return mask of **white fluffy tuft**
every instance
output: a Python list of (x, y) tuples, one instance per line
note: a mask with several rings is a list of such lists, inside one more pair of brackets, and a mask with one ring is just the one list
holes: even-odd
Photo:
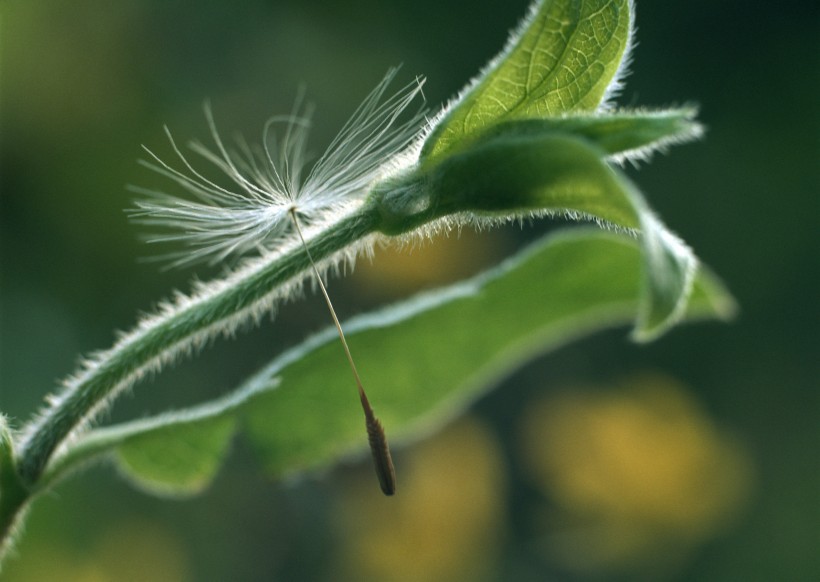
[(253, 252), (261, 253), (279, 247), (295, 236), (289, 212), (295, 209), (302, 223), (307, 225), (324, 223), (360, 204), (374, 181), (396, 171), (410, 160), (405, 150), (416, 141), (425, 118), (423, 110), (402, 119), (402, 114), (421, 93), (424, 80), (419, 78), (385, 99), (385, 92), (398, 71), (393, 68), (368, 95), (321, 156), (308, 168), (307, 140), (311, 122), (311, 112), (298, 97), (291, 115), (273, 117), (265, 124), (262, 145), (250, 146), (239, 137), (234, 148), (226, 147), (219, 135), (210, 108), (206, 104), (205, 113), (216, 151), (198, 142), (191, 142), (190, 149), (227, 176), (231, 185), (224, 186), (208, 178), (195, 168), (177, 145), (167, 128), (168, 139), (182, 166), (179, 170), (145, 148), (151, 159), (142, 164), (176, 183), (187, 195), (180, 196), (138, 187), (130, 189), (144, 196), (130, 212), (134, 221), (158, 229), (161, 233), (150, 238), (150, 242), (182, 242), (189, 248), (169, 254), (170, 266), (183, 266), (201, 262), (216, 264)]

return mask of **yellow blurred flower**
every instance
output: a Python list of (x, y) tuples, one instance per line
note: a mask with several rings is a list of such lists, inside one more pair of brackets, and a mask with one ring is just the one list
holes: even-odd
[(334, 571), (334, 580), (424, 581), (479, 580), (492, 577), (493, 565), (502, 535), (504, 469), (497, 443), (487, 429), (476, 420), (462, 420), (397, 459), (398, 487), (395, 497), (386, 498), (379, 494), (369, 470), (359, 476), (342, 497), (336, 516), (339, 538), (343, 541), (338, 560), (340, 564)]
[(633, 379), (628, 386), (599, 390), (576, 390), (542, 400), (532, 408), (523, 423), (524, 462), (531, 476), (558, 509), (545, 516), (548, 521), (547, 552), (568, 567), (581, 570), (651, 566), (679, 560), (692, 548), (719, 532), (746, 499), (751, 480), (750, 460), (739, 444), (713, 423), (683, 387), (667, 377), (645, 376)]

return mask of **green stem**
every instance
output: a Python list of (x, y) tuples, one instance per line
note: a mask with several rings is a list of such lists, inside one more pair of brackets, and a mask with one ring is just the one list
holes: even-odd
[(18, 523), (20, 523), (30, 500), (30, 493), (20, 478), (16, 468), (13, 442), (4, 417), (0, 416), (0, 563), (12, 544), (14, 532)]
[[(310, 268), (308, 257), (300, 245), (259, 268), (247, 271), (240, 277), (233, 279), (215, 291), (200, 293), (140, 327), (120, 341), (80, 375), (69, 382), (63, 394), (24, 431), (25, 437), (20, 446), (19, 471), (23, 483), (30, 485), (36, 483), (53, 452), (77, 427), (88, 421), (121, 391), (146, 373), (221, 332), (227, 332), (240, 323), (269, 310), (283, 285), (298, 281), (303, 272)], [(306, 242), (317, 262), (347, 247), (376, 230), (379, 218), (372, 205), (365, 205), (355, 213), (342, 219)]]
[(9, 549), (17, 523), (21, 521), (30, 500), (29, 494), (13, 467), (4, 466), (0, 468), (0, 562)]

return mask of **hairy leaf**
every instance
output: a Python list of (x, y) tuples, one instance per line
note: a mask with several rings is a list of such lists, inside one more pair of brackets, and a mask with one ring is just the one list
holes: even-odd
[(276, 381), (264, 385), (246, 386), (224, 397), (189, 409), (168, 412), (155, 417), (93, 430), (85, 434), (62, 455), (57, 455), (46, 470), (39, 487), (46, 487), (79, 465), (102, 455), (113, 454), (122, 474), (141, 488), (156, 494), (179, 496), (198, 493), (208, 485), (220, 467), (236, 428), (236, 416), (241, 407), (251, 402), (263, 392), (276, 386)]
[(425, 144), (422, 158), (436, 158), (464, 140), (472, 138), (490, 125), (510, 119), (554, 117), (573, 111), (594, 111), (617, 84), (617, 75), (629, 45), (632, 25), (630, 0), (543, 0), (534, 4), (529, 15), (511, 37), (504, 49), (451, 106)]
[[(703, 127), (694, 120), (698, 109), (687, 107), (653, 111), (649, 110), (624, 110), (602, 113), (573, 113), (559, 117), (537, 118), (500, 122), (487, 128), (474, 141), (484, 141), (501, 136), (520, 137), (556, 134), (563, 134), (585, 139), (605, 153), (609, 158), (617, 160), (645, 158), (655, 151), (664, 149), (668, 146), (695, 140), (703, 134)], [(458, 152), (473, 144), (474, 140), (466, 140), (451, 147), (450, 153)]]
[[(343, 325), (371, 400), (390, 434), (400, 442), (419, 438), (458, 413), (495, 382), (528, 359), (603, 328), (627, 323), (640, 309), (641, 250), (631, 237), (587, 229), (575, 229), (545, 239), (494, 269), (475, 278), (348, 321)], [(211, 481), (223, 459), (238, 423), (247, 422), (246, 429), (268, 472), (278, 476), (319, 466), (363, 450), (367, 443), (362, 414), (335, 329), (330, 328), (285, 353), (231, 394), (212, 402), (157, 417), (90, 431), (50, 464), (40, 485), (45, 488), (79, 464), (113, 452), (122, 473), (139, 487), (160, 495), (196, 494)], [(701, 269), (687, 302), (686, 315), (690, 318), (727, 318), (733, 313), (734, 302), (718, 280)]]
[[(630, 237), (580, 228), (568, 234), (552, 236), (490, 272), (468, 281), (347, 322), (344, 327), (370, 398), (391, 437), (401, 442), (419, 437), (456, 414), (501, 377), (534, 356), (595, 331), (630, 321), (639, 309), (641, 254), (638, 246)], [(249, 432), (270, 474), (278, 475), (313, 467), (365, 448), (366, 440), (361, 410), (334, 330), (329, 329), (278, 358), (251, 381), (251, 385), (282, 380), (280, 388), (259, 398), (249, 412)], [(688, 317), (728, 317), (733, 310), (733, 301), (718, 281), (701, 270), (686, 310)]]
[[(682, 312), (695, 270), (696, 258), (686, 245), (673, 235), (653, 213), (637, 188), (621, 173), (606, 162), (607, 153), (593, 143), (596, 139), (606, 143), (613, 133), (606, 130), (606, 124), (576, 119), (576, 134), (589, 133), (591, 139), (560, 130), (550, 131), (548, 121), (527, 122), (489, 132), (483, 138), (427, 167), (406, 175), (387, 185), (386, 193), (379, 199), (382, 231), (388, 234), (400, 233), (439, 217), (455, 216), (455, 220), (505, 219), (514, 216), (559, 213), (575, 218), (587, 218), (618, 228), (640, 231), (644, 257), (644, 300), (635, 337), (643, 340), (650, 339), (675, 322)], [(625, 131), (620, 135), (639, 148), (641, 132), (637, 130), (631, 138)]]

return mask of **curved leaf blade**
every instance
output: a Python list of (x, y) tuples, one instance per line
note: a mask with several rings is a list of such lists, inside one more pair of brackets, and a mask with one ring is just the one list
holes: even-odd
[[(405, 441), (422, 435), (458, 413), (497, 379), (535, 355), (592, 332), (629, 321), (640, 307), (641, 250), (630, 237), (586, 229), (575, 229), (569, 233), (553, 235), (491, 271), (466, 282), (423, 295), (375, 313), (356, 317), (344, 325), (372, 400), (391, 435)], [(334, 328), (330, 328), (282, 355), (237, 390), (215, 401), (146, 419), (89, 431), (51, 462), (39, 487), (46, 488), (78, 466), (101, 456), (113, 455), (122, 474), (133, 484), (149, 493), (166, 496), (194, 495), (204, 489), (218, 472), (233, 436), (243, 422), (268, 471), (277, 476), (318, 466), (366, 448), (363, 420)], [(734, 311), (734, 301), (718, 280), (702, 270), (693, 285), (685, 313), (688, 318), (728, 318)]]
[[(492, 383), (533, 356), (598, 330), (630, 321), (639, 307), (641, 252), (637, 244), (626, 236), (585, 229), (552, 237), (496, 269), (467, 282), (347, 322), (344, 327), (371, 400), (391, 437), (400, 441), (418, 437), (457, 414)], [(251, 386), (281, 380), (281, 388), (260, 398), (249, 412), (247, 429), (269, 472), (276, 476), (312, 468), (364, 449), (367, 445), (362, 415), (335, 331), (329, 328), (276, 360), (251, 380)], [(729, 317), (733, 300), (716, 279), (702, 272), (697, 279), (686, 312), (688, 317)]]
[(79, 466), (101, 456), (112, 455), (122, 475), (137, 487), (154, 494), (175, 497), (197, 494), (208, 486), (220, 468), (236, 429), (240, 411), (264, 392), (275, 388), (278, 382), (274, 381), (263, 385), (247, 385), (221, 398), (187, 409), (169, 412), (153, 417), (92, 430), (82, 436), (63, 453), (56, 456), (48, 466), (38, 486), (43, 490)]
[(632, 336), (636, 341), (649, 341), (659, 336), (679, 321), (683, 316), (695, 277), (698, 262), (691, 250), (685, 243), (672, 233), (648, 210), (640, 212), (641, 224), (641, 246), (644, 262), (642, 292), (642, 298), (635, 327)]
[[(663, 150), (667, 147), (695, 140), (702, 136), (703, 128), (695, 119), (698, 110), (692, 107), (659, 110), (622, 110), (604, 113), (574, 113), (559, 117), (538, 118), (500, 122), (485, 130), (477, 142), (504, 136), (516, 136), (520, 137), (559, 134), (582, 138), (601, 150), (608, 158), (616, 161), (644, 159), (656, 151)], [(450, 153), (462, 152), (474, 141), (454, 149)]]
[(630, 43), (632, 27), (631, 0), (543, 0), (532, 5), (529, 15), (511, 36), (506, 46), (469, 87), (448, 109), (424, 145), (421, 158), (437, 157), (491, 125), (503, 120), (557, 116), (573, 111), (594, 111), (617, 84), (617, 77)]
[(195, 423), (181, 423), (172, 429), (148, 432), (130, 439), (116, 449), (116, 461), (120, 472), (141, 488), (158, 495), (179, 496), (199, 493), (209, 484), (221, 465), (236, 427), (236, 419), (224, 415)]
[[(694, 275), (696, 259), (691, 250), (669, 231), (653, 213), (637, 188), (622, 174), (605, 161), (607, 154), (592, 141), (564, 131), (543, 131), (551, 122), (505, 124), (435, 164), (398, 178), (403, 181), (389, 185), (395, 189), (380, 198), (381, 230), (387, 234), (400, 233), (436, 218), (455, 216), (455, 220), (508, 219), (512, 216), (535, 216), (562, 214), (574, 219), (585, 218), (616, 228), (640, 232), (645, 258), (643, 300), (635, 336), (639, 340), (651, 339), (673, 324), (681, 314)], [(580, 129), (605, 142), (614, 135), (605, 122), (592, 123), (588, 117), (572, 120), (576, 130)], [(626, 141), (639, 147), (642, 132), (637, 131), (631, 136), (625, 131), (616, 141)], [(420, 208), (413, 201), (426, 200)]]

